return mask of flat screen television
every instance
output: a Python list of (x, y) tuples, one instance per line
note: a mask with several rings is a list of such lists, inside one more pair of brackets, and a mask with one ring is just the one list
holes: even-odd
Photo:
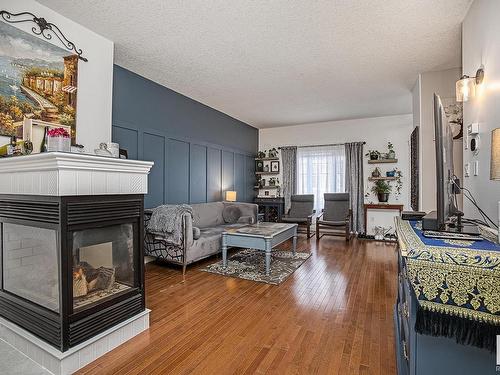
[(455, 204), (454, 187), (453, 144), (453, 138), (452, 131), (445, 113), (444, 107), (439, 96), (434, 93), (434, 110), (435, 132), (436, 168), (437, 196), (437, 230), (445, 230), (449, 218), (458, 214), (458, 209)]
[(435, 136), (436, 168), (436, 183), (437, 209), (424, 216), (422, 224), (424, 230), (447, 232), (460, 232), (465, 234), (478, 235), (479, 233), (476, 225), (463, 225), (461, 218), (463, 214), (458, 208), (456, 203), (455, 194), (460, 192), (460, 181), (455, 177), (453, 161), (453, 139), (452, 130), (445, 113), (445, 109), (439, 96), (434, 93), (434, 114)]

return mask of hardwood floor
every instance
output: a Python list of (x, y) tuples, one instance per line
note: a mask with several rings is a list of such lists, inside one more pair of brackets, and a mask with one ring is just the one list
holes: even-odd
[[(146, 268), (147, 306), (152, 310), (150, 329), (79, 371), (80, 374), (329, 374), (395, 374), (395, 351), (392, 309), (395, 302), (397, 270), (395, 246), (378, 242), (353, 240), (348, 244), (341, 238), (323, 237), (318, 246), (314, 237), (308, 241), (302, 236), (298, 243), (298, 251), (311, 251), (313, 255), (286, 281), (278, 286), (274, 286), (202, 272), (197, 269), (217, 259), (213, 258), (188, 268), (184, 284), (179, 268), (149, 263)], [(281, 247), (291, 247), (289, 243)]]

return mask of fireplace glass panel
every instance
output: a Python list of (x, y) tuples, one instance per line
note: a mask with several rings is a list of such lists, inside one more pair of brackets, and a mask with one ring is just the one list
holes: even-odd
[(2, 238), (3, 250), (2, 258), (3, 262), (3, 276), (4, 290), (53, 311), (59, 312), (59, 279), (58, 266), (59, 262), (56, 230), (8, 223), (3, 223), (3, 234)]
[(86, 308), (123, 293), (135, 286), (134, 257), (134, 224), (121, 224), (107, 227), (87, 229), (73, 232), (73, 305), (74, 311)]

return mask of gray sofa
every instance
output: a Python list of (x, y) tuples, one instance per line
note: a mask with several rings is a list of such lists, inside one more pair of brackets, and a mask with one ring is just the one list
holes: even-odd
[[(258, 208), (256, 204), (236, 202), (211, 202), (191, 205), (193, 209), (193, 217), (188, 214), (183, 214), (182, 227), (183, 238), (181, 247), (170, 244), (160, 235), (145, 231), (145, 254), (163, 260), (183, 266), (183, 274), (185, 274), (187, 265), (221, 252), (221, 242), (222, 232), (228, 228), (238, 228), (249, 224), (256, 223)], [(145, 210), (145, 228), (150, 217), (152, 210)]]

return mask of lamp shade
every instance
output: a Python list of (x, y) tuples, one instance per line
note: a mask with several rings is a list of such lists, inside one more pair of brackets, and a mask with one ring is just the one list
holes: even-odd
[(236, 201), (236, 197), (237, 195), (236, 191), (226, 191), (225, 194), (225, 200), (230, 202), (234, 202)]
[(467, 76), (463, 76), (461, 79), (456, 82), (456, 100), (459, 102), (466, 102), (471, 98), (475, 96), (476, 82), (475, 78), (471, 78)]
[(490, 174), (490, 180), (500, 180), (500, 128), (497, 128), (492, 131), (491, 146), (491, 153)]

